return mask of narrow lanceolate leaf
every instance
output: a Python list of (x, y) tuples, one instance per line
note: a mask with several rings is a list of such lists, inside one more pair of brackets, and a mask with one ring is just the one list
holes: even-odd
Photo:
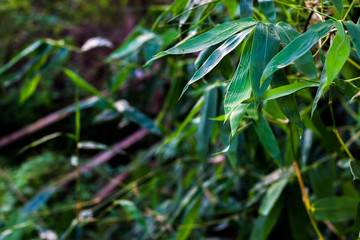
[(258, 136), (261, 143), (278, 166), (278, 167), (282, 168), (283, 164), (281, 157), (280, 150), (277, 144), (276, 139), (268, 123), (263, 117), (259, 117), (258, 121), (254, 125), (255, 130)]
[(132, 107), (128, 107), (123, 110), (123, 115), (132, 121), (138, 124), (142, 127), (146, 129), (155, 134), (160, 135), (161, 133), (161, 131), (159, 129), (151, 119), (144, 114), (137, 110), (136, 108)]
[(316, 108), (318, 102), (320, 98), (327, 89), (331, 84), (343, 66), (349, 56), (351, 48), (349, 39), (346, 34), (341, 21), (335, 21), (335, 25), (337, 29), (337, 33), (330, 48), (326, 57), (324, 69), (323, 69), (320, 82), (320, 85), (317, 91), (314, 102), (312, 108), (312, 114)]
[[(303, 56), (294, 61), (295, 66), (299, 69), (299, 71), (306, 75), (312, 79), (316, 78), (317, 77), (317, 73), (311, 51), (307, 51)], [(283, 48), (284, 48), (292, 41), (300, 35), (296, 30), (292, 28), (290, 24), (282, 22), (281, 22), (275, 25), (275, 26), (280, 38), (280, 42)]]
[(286, 178), (284, 179), (282, 179), (277, 182), (273, 183), (267, 191), (265, 196), (260, 206), (260, 207), (259, 211), (261, 215), (268, 215), (272, 209), (275, 205), (278, 199), (286, 186), (288, 182), (288, 179)]
[(351, 38), (353, 45), (355, 49), (358, 54), (359, 57), (360, 55), (360, 24), (356, 25), (352, 22), (350, 21), (346, 21), (345, 23), (349, 34)]
[(201, 115), (200, 122), (198, 126), (196, 137), (197, 141), (197, 151), (199, 156), (202, 161), (206, 158), (208, 150), (209, 143), (211, 138), (214, 125), (214, 120), (210, 120), (216, 117), (217, 104), (218, 94), (218, 89), (214, 87), (206, 90), (204, 96), (204, 104), (201, 110)]
[[(312, 87), (317, 87), (319, 86), (319, 82), (302, 81), (303, 82), (297, 82), (279, 87), (272, 89), (271, 89), (266, 92), (265, 93), (261, 99), (261, 101), (271, 100), (286, 96), (296, 92), (302, 89)], [(243, 101), (245, 103), (251, 103), (255, 101), (255, 99), (254, 98), (250, 98)]]
[(231, 134), (232, 138), (235, 135), (240, 123), (244, 116), (246, 111), (250, 104), (239, 104), (232, 112), (230, 116), (230, 120)]
[(261, 12), (264, 14), (268, 21), (272, 23), (276, 23), (276, 9), (272, 0), (258, 0)]
[(267, 89), (269, 85), (271, 80), (270, 74), (264, 82), (260, 82), (263, 71), (265, 67), (272, 57), (277, 53), (279, 46), (280, 40), (278, 35), (273, 24), (266, 24), (258, 22), (256, 26), (253, 41), (251, 52), (250, 65), (250, 70), (249, 75), (252, 88), (256, 100), (258, 102)]
[(43, 41), (41, 40), (37, 40), (28, 46), (12, 58), (7, 64), (0, 68), (0, 75), (2, 74), (13, 66), (19, 61), (23, 58), (27, 56), (37, 50), (43, 43)]
[(342, 0), (331, 0), (335, 6), (341, 17), (343, 9), (343, 5)]
[(326, 198), (320, 199), (314, 202), (311, 209), (314, 217), (319, 220), (324, 221), (341, 222), (350, 220), (354, 220), (357, 210), (357, 206), (360, 200), (355, 198), (341, 197), (330, 197)]
[(192, 204), (189, 205), (182, 225), (180, 225), (177, 237), (176, 236), (176, 240), (183, 240), (188, 239), (188, 238), (191, 233), (194, 226), (195, 220), (196, 220), (198, 215), (199, 215), (199, 211), (201, 206), (202, 199), (202, 195), (200, 194), (199, 194), (196, 199), (193, 200)]
[(136, 37), (132, 40), (127, 42), (123, 45), (121, 46), (106, 59), (106, 61), (111, 61), (119, 59), (124, 57), (132, 53), (140, 48), (145, 43), (152, 39), (153, 39), (157, 36), (154, 33), (150, 32), (144, 32), (146, 33), (140, 35)]
[(261, 82), (265, 81), (272, 73), (279, 69), (283, 68), (287, 66), (302, 56), (310, 50), (312, 46), (330, 31), (333, 27), (333, 20), (329, 20), (316, 25), (300, 36), (296, 38), (275, 56), (271, 60), (266, 67), (263, 73), (261, 78)]
[(240, 17), (243, 18), (252, 17), (253, 15), (253, 0), (240, 0)]
[(128, 200), (118, 200), (114, 202), (116, 203), (115, 204), (122, 206), (126, 213), (137, 223), (138, 223), (145, 232), (148, 233), (147, 225), (146, 224), (145, 219), (139, 210), (134, 203)]
[(250, 59), (251, 47), (253, 39), (254, 31), (252, 31), (246, 42), (240, 61), (227, 90), (224, 102), (224, 106), (225, 114), (226, 115), (225, 119), (227, 119), (230, 115), (244, 99), (248, 98), (251, 92), (251, 85), (250, 80), (248, 76), (250, 64)]
[(156, 55), (155, 59), (156, 58), (171, 54), (175, 55), (178, 54), (185, 54), (199, 51), (221, 42), (227, 39), (237, 33), (256, 24), (255, 20), (251, 18), (242, 19), (233, 21), (226, 22), (194, 38), (187, 41), (181, 43), (171, 48)]
[(25, 84), (23, 86), (20, 93), (20, 103), (24, 103), (35, 91), (38, 84), (41, 78), (41, 76), (42, 75), (38, 74), (31, 79), (27, 80)]
[(191, 84), (197, 81), (203, 77), (208, 73), (228, 54), (232, 51), (245, 39), (247, 35), (251, 32), (252, 28), (249, 28), (237, 34), (230, 38), (226, 41), (218, 48), (214, 51), (198, 70), (195, 73), (190, 80), (185, 86), (181, 95), (182, 96), (185, 92), (189, 86)]
[(352, 175), (353, 175), (353, 179), (355, 180), (356, 179), (360, 180), (360, 162), (356, 160), (352, 160), (350, 163), (350, 167)]
[[(303, 129), (302, 121), (301, 120), (298, 106), (296, 102), (295, 96), (294, 94), (290, 94), (290, 95), (275, 99), (279, 107), (282, 112), (290, 121), (290, 122), (294, 123), (299, 130), (300, 136), (302, 135)], [(279, 70), (274, 73), (273, 81), (272, 79), (271, 85), (274, 89), (278, 87), (285, 86), (289, 85), (289, 82), (283, 70)]]

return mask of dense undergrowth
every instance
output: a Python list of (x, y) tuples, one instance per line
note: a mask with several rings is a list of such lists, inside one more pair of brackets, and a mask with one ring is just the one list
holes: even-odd
[(1, 100), (0, 179), (0, 239), (306, 239), (357, 239), (360, 231), (360, 187), (358, 181), (360, 177), (360, 57), (360, 4), (357, 0), (307, 1), (198, 0), (156, 1), (76, 1), (72, 2), (20, 1), (3, 1), (0, 7), (0, 47), (5, 50), (0, 53)]

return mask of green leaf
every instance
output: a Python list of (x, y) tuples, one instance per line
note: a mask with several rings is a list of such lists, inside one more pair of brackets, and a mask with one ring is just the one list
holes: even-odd
[[(279, 87), (272, 89), (271, 89), (266, 92), (265, 93), (261, 99), (261, 101), (264, 101), (271, 100), (286, 96), (305, 88), (314, 87), (318, 87), (320, 83), (316, 82), (307, 81), (303, 81), (301, 82), (297, 82)], [(245, 100), (244, 99), (243, 103), (250, 103), (255, 101), (255, 99), (254, 98), (250, 98)]]
[(170, 54), (174, 55), (179, 54), (185, 54), (199, 51), (221, 42), (227, 39), (235, 34), (256, 24), (256, 22), (251, 18), (247, 18), (243, 19), (226, 22), (196, 37), (181, 43), (171, 48), (156, 55), (155, 59)]
[(23, 86), (20, 93), (20, 103), (24, 103), (35, 91), (38, 84), (41, 79), (41, 75), (39, 74), (38, 74), (33, 77), (33, 78), (28, 80)]
[(357, 207), (357, 212), (355, 221), (355, 225), (353, 234), (353, 238), (354, 240), (359, 239), (360, 227), (360, 202)]
[(352, 160), (354, 161), (350, 161), (350, 166), (351, 172), (353, 176), (353, 180), (357, 179), (360, 180), (360, 162), (356, 160)]
[[(294, 94), (290, 94), (290, 95), (282, 97), (276, 99), (276, 101), (281, 111), (290, 121), (291, 122), (295, 124), (299, 131), (301, 137), (303, 131), (303, 127), (302, 122), (300, 116), (299, 109)], [(288, 86), (289, 82), (283, 70), (279, 70), (275, 72), (271, 85), (271, 86), (276, 89), (278, 87), (284, 86)]]
[[(299, 71), (308, 76), (312, 79), (315, 79), (317, 76), (317, 72), (312, 55), (311, 51), (307, 51), (303, 56), (294, 61), (295, 66), (299, 69)], [(275, 27), (279, 35), (281, 44), (284, 48), (292, 41), (300, 35), (296, 30), (294, 30), (290, 24), (282, 22), (276, 24)]]
[(123, 85), (131, 71), (131, 68), (123, 68), (112, 78), (112, 82), (111, 91), (113, 93), (115, 92)]
[(272, 0), (258, 0), (259, 6), (260, 7), (260, 11), (264, 14), (268, 21), (272, 23), (276, 23), (276, 9), (274, 4)]
[(325, 198), (315, 201), (312, 205), (312, 212), (314, 217), (319, 220), (323, 221), (342, 222), (352, 220), (354, 219), (357, 211), (357, 207), (359, 203), (359, 199), (354, 198), (342, 197), (328, 197), (330, 198)]
[(147, 42), (150, 40), (155, 38), (156, 36), (154, 33), (146, 31), (145, 30), (142, 34), (129, 41), (126, 42), (111, 54), (106, 60), (108, 62), (120, 59), (132, 53), (137, 50)]
[(251, 105), (249, 104), (240, 104), (234, 109), (235, 110), (231, 113), (230, 118), (231, 136), (233, 137), (236, 133), (240, 123), (244, 116), (248, 107)]
[(335, 6), (341, 17), (343, 9), (343, 5), (342, 0), (331, 0)]
[(209, 143), (211, 139), (212, 134), (214, 125), (214, 120), (209, 119), (216, 117), (217, 108), (218, 90), (215, 86), (205, 90), (204, 99), (204, 104), (201, 110), (201, 115), (200, 122), (198, 126), (196, 137), (197, 141), (197, 152), (200, 158), (200, 160), (204, 161), (207, 155)]
[(213, 69), (223, 58), (237, 47), (247, 36), (252, 30), (252, 28), (243, 31), (237, 34), (230, 38), (226, 41), (209, 56), (209, 57), (195, 73), (186, 85), (183, 90), (181, 96), (183, 95), (188, 88), (190, 84), (191, 84), (197, 81), (203, 77)]
[(106, 101), (108, 101), (109, 100), (105, 99), (103, 95), (97, 90), (89, 84), (87, 82), (74, 72), (69, 69), (65, 68), (64, 67), (64, 72), (73, 83), (77, 86), (85, 91), (102, 99)]
[(261, 215), (268, 215), (271, 211), (272, 209), (275, 205), (281, 194), (286, 186), (288, 182), (288, 180), (289, 179), (285, 178), (280, 180), (279, 181), (272, 184), (267, 191), (265, 196), (260, 206), (260, 207), (259, 211)]
[[(227, 119), (233, 111), (237, 108), (240, 103), (250, 95), (251, 91), (251, 84), (248, 78), (248, 74), (250, 65), (250, 59), (251, 47), (253, 39), (254, 31), (252, 31), (246, 42), (242, 55), (237, 68), (229, 85), (226, 94), (224, 102), (225, 119)], [(232, 127), (232, 131), (234, 130)]]
[(161, 13), (161, 14), (156, 20), (152, 27), (152, 31), (156, 28), (159, 23), (161, 19), (171, 12), (174, 16), (179, 14), (185, 7), (188, 4), (189, 0), (176, 0), (171, 6)]
[(240, 0), (240, 17), (243, 18), (252, 17), (253, 15), (253, 0)]
[(32, 43), (20, 52), (13, 57), (7, 64), (0, 68), (0, 75), (2, 74), (13, 66), (19, 61), (23, 58), (27, 56), (37, 50), (43, 43), (43, 41), (41, 40), (36, 40), (36, 41)]
[(146, 224), (145, 219), (139, 210), (134, 203), (128, 200), (118, 200), (114, 201), (114, 204), (117, 204), (121, 206), (125, 211), (135, 222), (139, 224), (144, 231), (148, 234), (148, 229)]
[(269, 75), (265, 81), (261, 83), (261, 76), (267, 64), (271, 59), (277, 52), (279, 47), (280, 40), (278, 35), (273, 24), (266, 24), (258, 22), (256, 26), (251, 52), (250, 65), (250, 80), (255, 99), (258, 102), (264, 93), (267, 89), (270, 83), (272, 77)]
[(159, 129), (154, 123), (151, 119), (144, 114), (137, 110), (136, 108), (128, 106), (121, 112), (125, 115), (124, 116), (128, 118), (132, 121), (138, 124), (142, 127), (157, 135), (161, 135), (161, 131)]
[(182, 225), (180, 225), (178, 233), (176, 239), (179, 240), (183, 240), (188, 239), (189, 235), (190, 235), (192, 230), (194, 226), (194, 223), (197, 217), (198, 216), (202, 201), (202, 195), (200, 194), (198, 194), (197, 198), (193, 200), (192, 204), (189, 206), (188, 206), (186, 214)]
[(230, 15), (233, 20), (235, 16), (235, 12), (237, 7), (237, 0), (223, 0), (223, 2)]
[(270, 213), (267, 215), (263, 216), (259, 216), (256, 220), (253, 228), (251, 233), (250, 240), (263, 240), (267, 239), (268, 236), (275, 225), (280, 214), (281, 213), (283, 201), (278, 201), (272, 209)]
[(323, 69), (320, 82), (320, 85), (317, 91), (312, 108), (312, 115), (315, 110), (318, 102), (320, 98), (327, 89), (331, 84), (343, 66), (349, 56), (351, 48), (349, 39), (346, 34), (341, 21), (335, 21), (335, 25), (337, 29), (337, 33), (330, 48), (326, 57), (324, 69)]
[(308, 52), (315, 43), (329, 32), (333, 27), (333, 20), (328, 20), (316, 25), (311, 28), (306, 32), (300, 36), (296, 38), (291, 42), (282, 50), (274, 57), (271, 60), (267, 65), (263, 73), (261, 78), (261, 82), (265, 81), (271, 74), (279, 69), (283, 68), (287, 66)]
[(281, 157), (280, 150), (276, 141), (276, 139), (268, 123), (263, 117), (259, 116), (258, 121), (255, 122), (254, 127), (257, 134), (261, 143), (278, 166), (278, 167), (282, 168), (283, 164)]
[[(360, 91), (360, 88), (354, 85), (353, 83), (347, 82), (342, 79), (335, 78), (334, 83), (335, 81), (335, 86), (337, 90), (344, 94), (351, 99)], [(356, 98), (354, 99), (359, 101), (358, 98)]]
[(349, 34), (351, 38), (353, 45), (358, 55), (359, 57), (360, 55), (360, 25), (356, 25), (352, 22), (350, 21), (346, 21), (345, 23)]

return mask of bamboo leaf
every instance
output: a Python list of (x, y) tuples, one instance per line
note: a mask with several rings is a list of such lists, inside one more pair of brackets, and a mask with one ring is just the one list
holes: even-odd
[(263, 73), (261, 78), (261, 82), (263, 82), (274, 72), (279, 69), (283, 68), (287, 66), (308, 52), (315, 43), (329, 32), (333, 27), (333, 20), (328, 20), (316, 25), (311, 28), (306, 32), (300, 36), (296, 38), (290, 43), (274, 57), (271, 60), (267, 65)]
[(190, 84), (191, 84), (197, 81), (203, 77), (213, 69), (223, 58), (237, 47), (247, 36), (252, 30), (252, 28), (244, 30), (240, 33), (237, 34), (230, 38), (226, 41), (210, 55), (200, 68), (198, 69), (186, 85), (183, 90), (181, 96), (183, 95), (188, 88)]
[(261, 143), (278, 166), (278, 167), (282, 168), (283, 167), (283, 163), (281, 157), (280, 150), (276, 141), (276, 139), (268, 123), (263, 117), (259, 117), (257, 122), (255, 122), (254, 127), (257, 134)]
[(20, 103), (24, 103), (35, 91), (38, 84), (41, 79), (41, 75), (39, 74), (38, 74), (33, 77), (33, 78), (28, 80), (23, 86), (20, 93)]
[(312, 212), (315, 218), (322, 221), (342, 222), (344, 221), (353, 220), (357, 211), (357, 206), (359, 203), (359, 199), (354, 198), (342, 197), (331, 197), (327, 198), (319, 199), (312, 204)]
[(253, 15), (253, 0), (240, 0), (240, 17), (243, 18), (252, 17)]
[(229, 13), (232, 19), (234, 19), (235, 15), (236, 7), (237, 9), (237, 0), (223, 0), (223, 2)]
[[(315, 79), (317, 76), (317, 72), (312, 55), (311, 51), (307, 51), (303, 56), (294, 61), (295, 66), (299, 69), (299, 71), (308, 76), (312, 79)], [(275, 26), (280, 38), (281, 45), (285, 48), (288, 44), (300, 35), (297, 31), (292, 28), (290, 24), (282, 22), (279, 23), (275, 25)]]
[(202, 199), (202, 195), (198, 194), (197, 198), (193, 200), (192, 204), (189, 206), (184, 219), (183, 223), (179, 228), (179, 230), (176, 239), (179, 240), (183, 240), (188, 239), (189, 235), (190, 235), (194, 225), (194, 223), (199, 213), (199, 212), (201, 205)]
[(350, 21), (346, 21), (345, 24), (347, 28), (349, 34), (351, 38), (353, 45), (355, 49), (358, 54), (359, 57), (360, 55), (360, 25), (356, 25), (352, 22)]
[(353, 176), (353, 180), (357, 179), (360, 180), (360, 162), (356, 160), (352, 160), (354, 161), (350, 161), (350, 169)]
[(206, 90), (204, 96), (204, 102), (203, 106), (201, 110), (201, 115), (200, 122), (198, 126), (196, 137), (197, 141), (197, 152), (200, 158), (200, 160), (204, 161), (207, 155), (209, 143), (210, 142), (214, 125), (214, 121), (209, 119), (216, 117), (217, 108), (218, 90), (216, 87), (212, 87)]
[(115, 203), (113, 204), (117, 204), (121, 206), (122, 206), (125, 211), (135, 222), (139, 224), (144, 231), (148, 234), (148, 229), (146, 224), (145, 219), (139, 210), (134, 203), (128, 200), (117, 200), (113, 202)]
[(108, 62), (120, 59), (132, 53), (140, 48), (144, 44), (150, 40), (155, 38), (157, 36), (153, 33), (147, 31), (142, 34), (129, 41), (126, 42), (111, 54), (106, 60)]
[(335, 6), (341, 17), (343, 9), (343, 5), (342, 0), (331, 0)]
[[(290, 121), (291, 122), (295, 124), (299, 131), (300, 135), (301, 136), (302, 136), (303, 128), (302, 122), (300, 116), (299, 109), (294, 94), (290, 94), (290, 95), (282, 97), (276, 99), (276, 101), (281, 111)], [(279, 70), (275, 72), (271, 85), (271, 86), (276, 89), (278, 87), (284, 86), (288, 86), (289, 82), (283, 70)]]
[(235, 34), (256, 24), (256, 22), (251, 18), (247, 18), (243, 19), (226, 22), (196, 37), (181, 43), (165, 51), (161, 52), (154, 57), (151, 61), (156, 59), (170, 54), (174, 55), (179, 54), (185, 54), (199, 51), (221, 42), (227, 39)]
[(271, 211), (272, 209), (275, 205), (281, 194), (286, 186), (288, 182), (288, 180), (289, 179), (285, 178), (280, 180), (279, 181), (272, 184), (267, 191), (265, 196), (260, 206), (260, 207), (259, 211), (261, 215), (268, 215)]
[(320, 82), (320, 85), (317, 91), (312, 108), (312, 115), (315, 110), (318, 102), (320, 98), (327, 89), (331, 84), (343, 66), (349, 56), (351, 48), (349, 39), (346, 34), (341, 21), (335, 21), (335, 25), (337, 29), (337, 33), (330, 48), (326, 57), (324, 69), (323, 69)]
[[(248, 78), (248, 74), (250, 65), (250, 59), (251, 47), (253, 39), (254, 31), (252, 31), (246, 42), (242, 55), (237, 68), (229, 85), (226, 94), (224, 102), (225, 119), (227, 119), (230, 115), (237, 107), (240, 103), (250, 95), (251, 91), (251, 84)], [(232, 131), (234, 130), (232, 127)]]
[(258, 22), (255, 30), (251, 52), (250, 65), (250, 73), (249, 71), (250, 80), (255, 99), (258, 102), (267, 89), (270, 83), (272, 77), (269, 75), (265, 81), (261, 83), (261, 76), (267, 64), (271, 59), (277, 52), (279, 47), (280, 40), (278, 35), (273, 24), (268, 24), (266, 25), (260, 22)]
[(274, 4), (272, 0), (258, 0), (259, 6), (262, 13), (264, 14), (268, 21), (275, 24), (276, 22), (276, 9)]
[(236, 133), (240, 123), (244, 116), (246, 111), (250, 104), (240, 104), (234, 109), (235, 110), (231, 113), (230, 118), (231, 136), (233, 137)]
[(38, 49), (43, 43), (43, 41), (41, 40), (36, 40), (36, 41), (27, 46), (27, 47), (13, 57), (7, 64), (0, 68), (0, 75), (2, 74), (13, 66), (19, 61), (23, 58), (29, 55)]

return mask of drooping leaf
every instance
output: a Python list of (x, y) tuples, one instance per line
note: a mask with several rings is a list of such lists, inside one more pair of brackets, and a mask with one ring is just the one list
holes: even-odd
[(27, 56), (37, 50), (43, 43), (43, 41), (41, 40), (36, 40), (36, 41), (32, 43), (28, 46), (13, 57), (7, 64), (0, 68), (0, 75), (2, 74), (13, 66), (19, 61), (23, 58)]
[[(294, 61), (295, 65), (299, 70), (299, 71), (308, 76), (312, 79), (315, 79), (317, 76), (317, 72), (312, 55), (311, 51), (307, 51), (303, 56)], [(296, 30), (292, 28), (290, 24), (282, 22), (276, 24), (275, 27), (279, 35), (281, 44), (284, 48), (292, 41), (300, 35)]]
[(261, 78), (261, 82), (265, 81), (265, 79), (269, 77), (272, 73), (279, 69), (287, 66), (308, 52), (315, 43), (329, 32), (333, 27), (333, 20), (328, 20), (316, 25), (311, 28), (306, 32), (300, 36), (296, 38), (277, 54), (271, 60), (267, 65), (263, 73)]
[(319, 220), (323, 221), (342, 222), (355, 219), (356, 214), (358, 205), (360, 200), (355, 198), (341, 197), (328, 197), (330, 198), (325, 198), (317, 200), (313, 203), (311, 208), (314, 217)]
[(253, 0), (240, 0), (240, 17), (243, 18), (252, 17), (253, 15)]
[(258, 1), (260, 8), (261, 12), (264, 14), (268, 21), (275, 24), (276, 22), (276, 9), (274, 4), (272, 0), (258, 0)]
[(120, 59), (132, 53), (140, 48), (145, 43), (152, 39), (153, 39), (157, 36), (154, 33), (150, 32), (146, 31), (148, 32), (144, 32), (138, 36), (131, 40), (126, 42), (111, 54), (111, 55), (105, 60), (109, 62), (111, 61)]
[(197, 142), (197, 152), (203, 162), (207, 155), (209, 143), (211, 138), (214, 125), (214, 120), (210, 119), (216, 117), (217, 108), (218, 90), (216, 87), (212, 87), (206, 90), (204, 96), (204, 103), (202, 109), (201, 108), (200, 123), (198, 124), (198, 128), (196, 136)]
[[(250, 95), (251, 91), (251, 86), (250, 79), (248, 79), (248, 75), (250, 64), (250, 58), (251, 48), (254, 32), (253, 30), (248, 38), (243, 51), (242, 55), (237, 68), (229, 85), (227, 90), (224, 102), (224, 109), (226, 117), (225, 118), (227, 119), (231, 113), (235, 110), (240, 103)], [(232, 131), (234, 130), (232, 127)]]
[(20, 93), (20, 103), (24, 103), (35, 91), (37, 86), (41, 79), (41, 75), (40, 74), (36, 74), (32, 79), (27, 80), (25, 84), (23, 86)]
[(360, 180), (360, 165), (359, 161), (355, 160), (351, 161), (350, 162), (350, 166), (351, 172), (353, 176), (354, 181), (356, 179)]
[(289, 179), (285, 178), (280, 180), (279, 181), (272, 184), (267, 191), (265, 196), (260, 206), (259, 213), (262, 215), (268, 215), (271, 211), (272, 209), (275, 205), (281, 194), (286, 186), (288, 182), (288, 180)]
[(281, 157), (280, 150), (277, 143), (276, 139), (268, 123), (263, 117), (259, 117), (257, 121), (255, 122), (254, 127), (257, 134), (261, 143), (266, 150), (273, 159), (278, 166), (278, 167), (282, 168), (283, 167), (283, 163)]
[(343, 9), (343, 4), (342, 0), (331, 0), (335, 6), (341, 17)]
[(269, 75), (265, 81), (261, 82), (261, 76), (267, 64), (271, 59), (277, 52), (279, 47), (280, 40), (278, 35), (273, 24), (266, 24), (258, 22), (256, 26), (253, 41), (251, 52), (250, 63), (250, 70), (249, 75), (252, 88), (256, 102), (258, 102), (267, 89), (270, 83), (272, 77)]
[(114, 201), (114, 203), (119, 205), (123, 207), (123, 208), (126, 212), (135, 222), (139, 224), (144, 231), (148, 234), (148, 229), (146, 224), (145, 219), (142, 214), (139, 210), (134, 203), (128, 200), (118, 200)]
[(320, 82), (320, 85), (317, 91), (312, 108), (312, 115), (315, 110), (318, 102), (320, 98), (331, 84), (339, 72), (349, 56), (351, 48), (349, 39), (346, 34), (341, 21), (335, 21), (335, 25), (337, 29), (337, 33), (330, 48), (326, 57), (324, 69), (323, 69)]
[(355, 25), (354, 23), (350, 21), (346, 21), (345, 24), (347, 28), (349, 34), (351, 38), (353, 45), (355, 49), (358, 54), (359, 57), (360, 55), (360, 26), (359, 24)]
[[(299, 130), (300, 136), (302, 135), (303, 129), (302, 121), (301, 120), (298, 106), (294, 94), (290, 94), (290, 95), (275, 99), (280, 109), (285, 116), (293, 123), (294, 123)], [(289, 85), (289, 82), (285, 74), (282, 70), (279, 70), (274, 73), (273, 81), (272, 79), (271, 86), (276, 89), (278, 87)]]
[(244, 116), (248, 107), (251, 105), (249, 104), (240, 104), (231, 112), (230, 117), (231, 136), (233, 137), (237, 131), (238, 128), (240, 123)]
[(184, 88), (182, 93), (181, 96), (183, 95), (189, 86), (191, 84), (197, 81), (203, 77), (213, 69), (223, 58), (237, 47), (247, 36), (252, 30), (252, 28), (249, 28), (237, 34), (230, 38), (226, 41), (209, 56), (209, 57), (195, 73), (189, 81)]
[(159, 53), (153, 60), (170, 54), (174, 55), (179, 54), (185, 54), (199, 51), (207, 48), (211, 46), (219, 43), (227, 39), (233, 35), (256, 24), (256, 22), (251, 18), (247, 18), (243, 19), (226, 22), (196, 37), (181, 43), (165, 51)]
[(102, 37), (94, 37), (89, 39), (82, 45), (81, 50), (85, 52), (95, 48), (102, 47), (112, 48), (113, 45), (109, 40)]

